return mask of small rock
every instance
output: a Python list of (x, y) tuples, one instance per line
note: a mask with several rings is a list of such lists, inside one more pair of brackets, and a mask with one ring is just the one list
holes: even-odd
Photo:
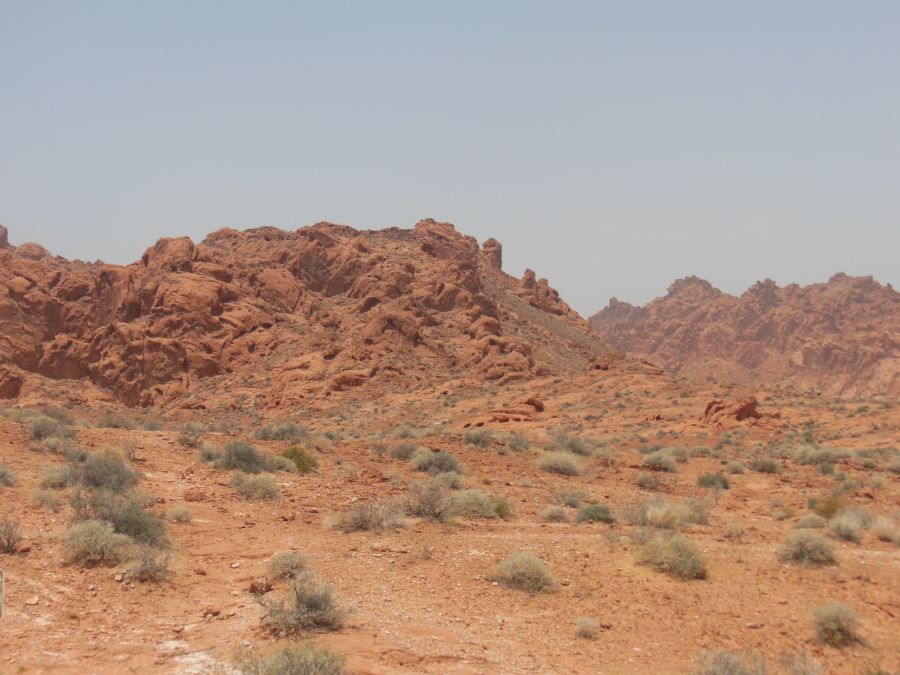
[(206, 576), (207, 574), (206, 570), (205, 570), (201, 568), (197, 568), (194, 570), (195, 574), (202, 576)]
[(229, 566), (233, 569), (236, 569), (240, 567), (240, 563), (238, 562), (234, 562)]
[(26, 605), (33, 606), (37, 605), (39, 601), (38, 595), (34, 595), (26, 599)]
[(115, 575), (114, 576), (114, 580), (121, 583), (124, 579), (124, 578), (123, 574), (119, 573)]

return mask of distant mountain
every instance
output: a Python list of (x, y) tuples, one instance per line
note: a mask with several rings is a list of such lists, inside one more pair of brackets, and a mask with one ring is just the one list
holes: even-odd
[(738, 297), (723, 293), (701, 278), (690, 277), (673, 282), (666, 294), (640, 308), (611, 298), (608, 306), (588, 319), (593, 331), (615, 348), (649, 358), (672, 372), (692, 378), (709, 378), (753, 386), (790, 386), (832, 395), (900, 397), (900, 294), (889, 285), (882, 285), (869, 277), (853, 277), (838, 273), (825, 283), (780, 287), (770, 280), (759, 282)]

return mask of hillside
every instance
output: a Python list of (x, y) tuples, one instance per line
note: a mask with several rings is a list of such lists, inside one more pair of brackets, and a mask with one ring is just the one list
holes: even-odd
[(675, 373), (694, 379), (707, 378), (750, 386), (789, 386), (801, 390), (841, 396), (900, 396), (900, 294), (889, 285), (881, 285), (870, 277), (853, 277), (838, 273), (825, 283), (779, 287), (770, 280), (759, 282), (738, 297), (723, 293), (697, 276), (679, 280), (669, 287), (667, 294), (639, 308), (612, 298), (607, 307), (588, 319), (593, 330), (612, 347), (648, 358)]

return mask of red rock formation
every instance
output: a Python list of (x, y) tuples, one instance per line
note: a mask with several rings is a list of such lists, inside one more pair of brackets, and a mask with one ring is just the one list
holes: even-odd
[(636, 307), (611, 299), (609, 306), (589, 319), (592, 329), (613, 347), (650, 358), (673, 372), (692, 378), (708, 378), (751, 386), (785, 385), (832, 395), (900, 397), (900, 295), (889, 285), (881, 285), (869, 277), (853, 277), (837, 274), (826, 283), (780, 288), (770, 280), (759, 282), (738, 298), (721, 292), (696, 276), (674, 282), (665, 297), (657, 298), (644, 307)]
[[(225, 227), (196, 245), (187, 238), (161, 239), (130, 266), (90, 264), (53, 257), (39, 245), (8, 246), (6, 229), (0, 229), (0, 397), (16, 397), (33, 377), (76, 380), (110, 391), (129, 406), (174, 403), (190, 407), (206, 406), (201, 390), (213, 396), (255, 396), (264, 390), (265, 405), (286, 406), (360, 387), (397, 386), (453, 376), (471, 376), (503, 383), (539, 372), (574, 372), (599, 353), (600, 343), (543, 279), (528, 290), (500, 271), (503, 248), (491, 239), (481, 249), (475, 239), (459, 234), (452, 225), (427, 219), (408, 230), (359, 231), (325, 222), (291, 232), (266, 227), (240, 232)], [(539, 310), (533, 317), (498, 308), (511, 306), (520, 297)], [(527, 336), (541, 333), (540, 350), (536, 355)], [(536, 325), (534, 318), (546, 313), (548, 324)], [(572, 348), (572, 333), (584, 341)], [(200, 384), (215, 381), (215, 392)]]

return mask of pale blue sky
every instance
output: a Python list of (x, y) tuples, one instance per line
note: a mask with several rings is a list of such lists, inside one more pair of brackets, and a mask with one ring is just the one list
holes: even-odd
[(639, 303), (661, 294), (674, 278), (697, 273), (724, 290), (738, 293), (760, 278), (807, 283), (843, 270), (900, 286), (900, 1), (610, 2), (443, 1), (367, 2), (82, 1), (0, 0), (0, 217), (15, 244), (36, 240), (65, 257), (130, 262), (160, 236), (186, 234), (197, 240), (220, 226), (294, 228), (324, 219), (365, 228), (412, 225), (423, 216), (446, 220), (482, 240), (492, 235), (504, 243), (506, 271), (519, 275), (526, 265), (547, 278), (585, 315), (605, 305), (610, 296)]

